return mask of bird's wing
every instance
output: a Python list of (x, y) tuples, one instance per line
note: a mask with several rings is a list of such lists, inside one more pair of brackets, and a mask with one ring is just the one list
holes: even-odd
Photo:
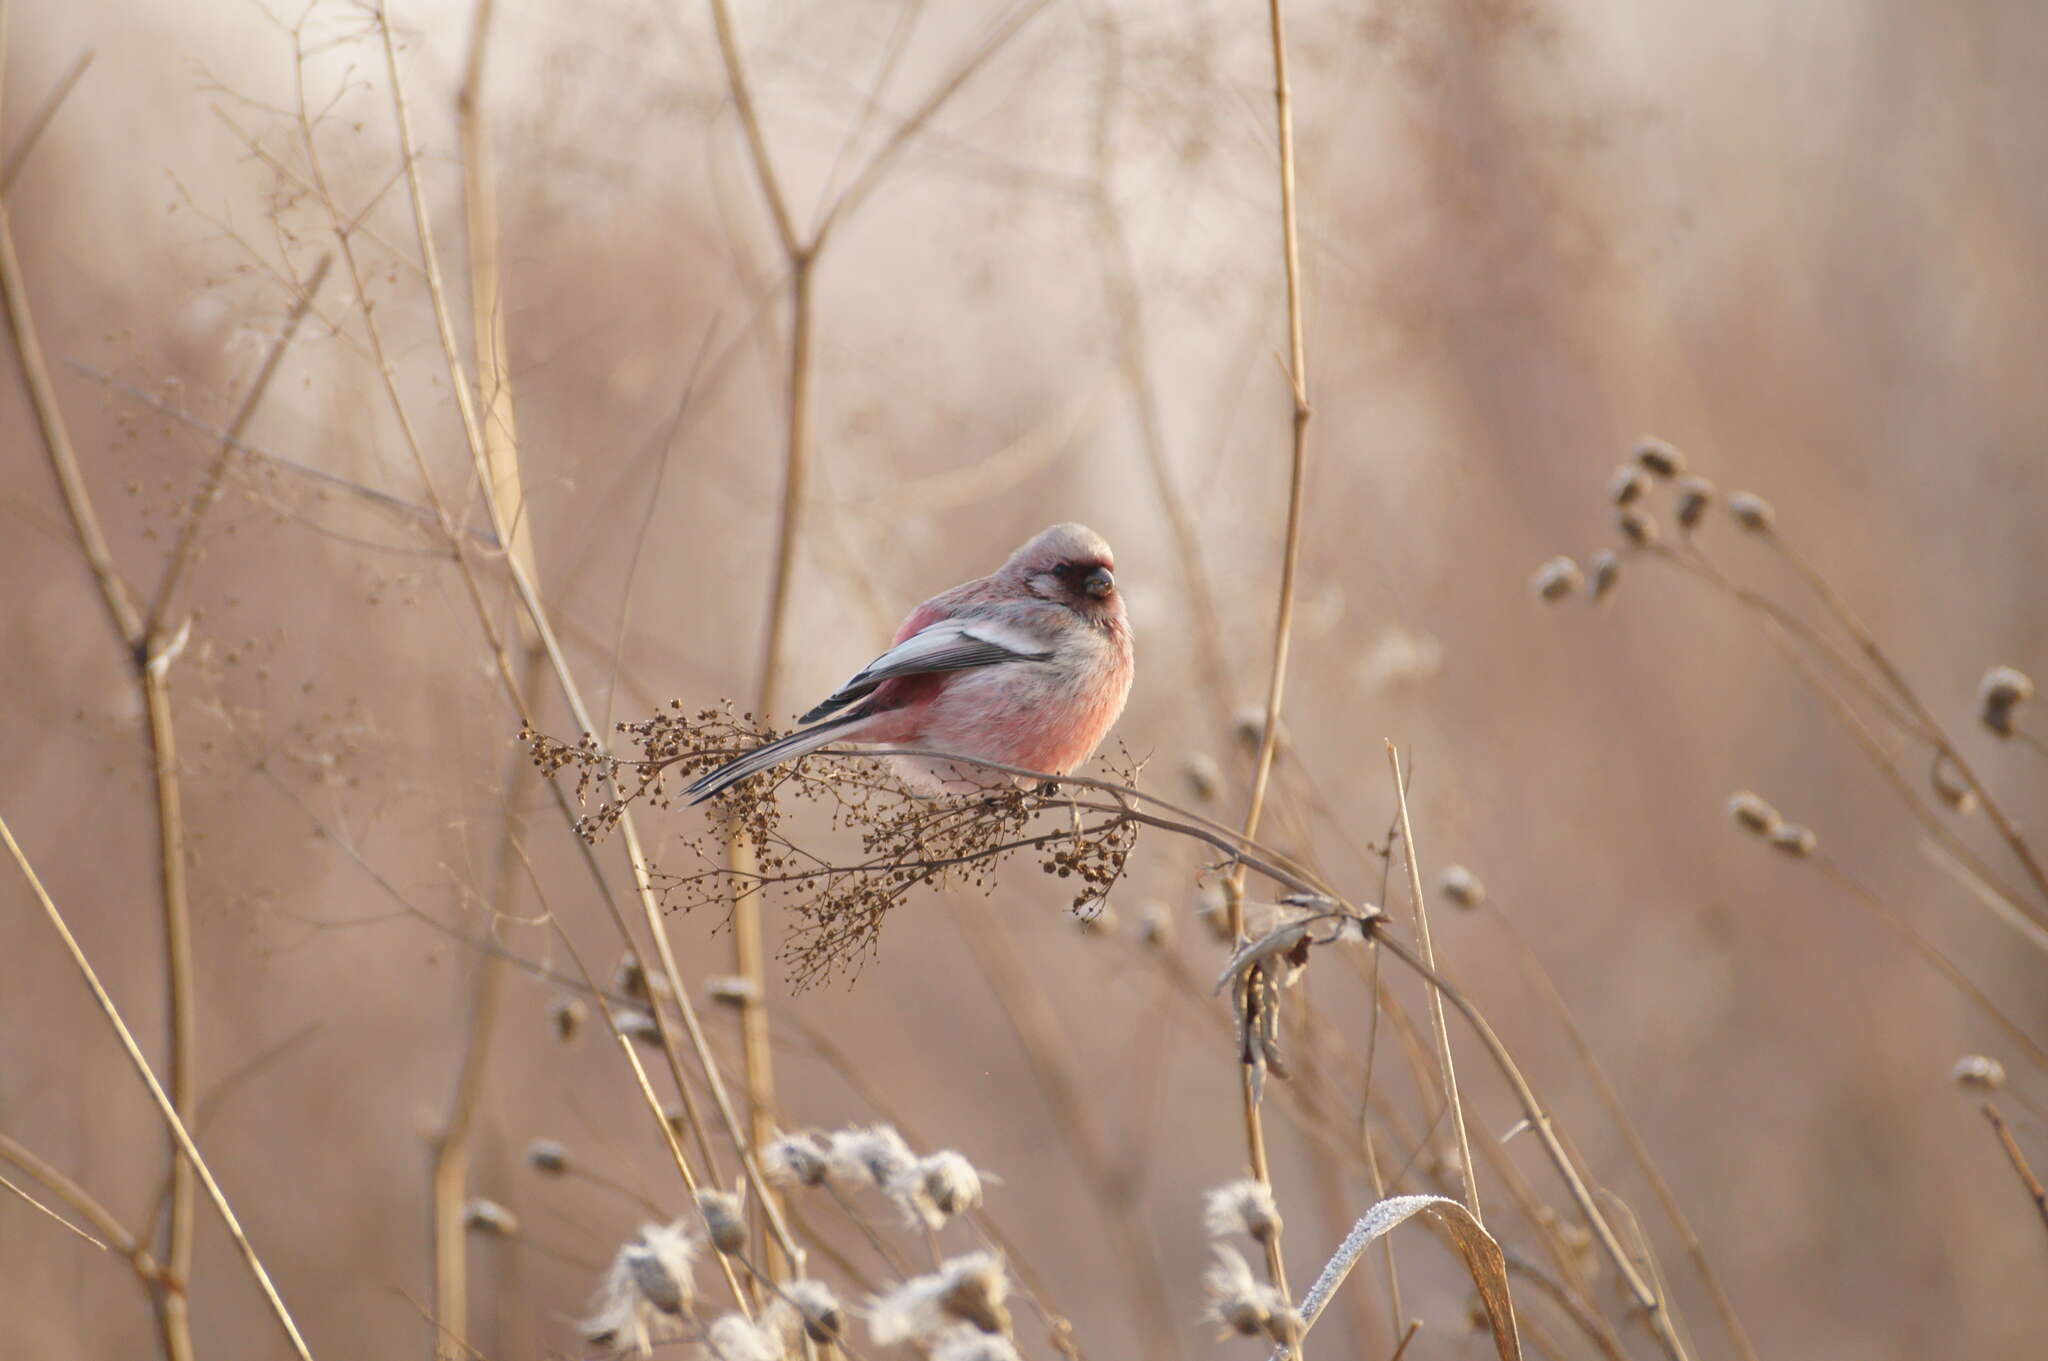
[(992, 620), (943, 618), (910, 635), (868, 665), (799, 721), (809, 724), (869, 695), (891, 678), (918, 674), (956, 671), (1015, 661), (1044, 661), (1054, 655), (1051, 645), (1021, 629)]

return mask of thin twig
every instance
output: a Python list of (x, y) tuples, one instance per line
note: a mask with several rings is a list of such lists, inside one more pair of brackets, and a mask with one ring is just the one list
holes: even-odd
[[(1455, 1073), (1442, 996), (1432, 989), (1428, 998), (1432, 1029), (1442, 1073), (1445, 1098), (1459, 1156), (1459, 1170), (1466, 1206), (1475, 1221), (1482, 1224), (1477, 1189), (1477, 1171), (1472, 1161), (1469, 1136)], [(1415, 917), (1419, 951), (1425, 963), (1433, 970), (1436, 966), (1406, 792), (1406, 784), (1395, 745), (1388, 740), (1386, 750), (1396, 790), (1403, 847)]]
[(0, 197), (11, 191), (17, 179), (59, 110), (95, 59), (96, 50), (88, 48), (79, 55), (27, 120), (15, 144), (8, 148), (4, 165), (0, 165)]
[(2043, 1221), (2044, 1226), (2048, 1226), (2048, 1192), (2032, 1170), (2004, 1120), (1993, 1104), (1987, 1101), (1982, 1108), (2014, 1170)]
[(0, 836), (92, 992), (99, 1007), (115, 1031), (136, 1070), (143, 1079), (180, 1148), (197, 1173), (300, 1361), (312, 1361), (307, 1346), (224, 1194), (171, 1101), (77, 941), (16, 840), (4, 817), (0, 817)]

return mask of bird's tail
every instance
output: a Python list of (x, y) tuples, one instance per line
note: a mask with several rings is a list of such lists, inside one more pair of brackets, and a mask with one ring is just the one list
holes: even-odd
[(864, 712), (842, 716), (793, 733), (763, 745), (732, 760), (701, 777), (683, 791), (693, 805), (711, 798), (740, 781), (784, 762), (796, 759), (826, 745), (844, 729), (866, 717)]

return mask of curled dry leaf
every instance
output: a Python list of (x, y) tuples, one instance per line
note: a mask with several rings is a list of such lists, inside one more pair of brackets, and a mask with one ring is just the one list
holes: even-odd
[(1511, 1301), (1503, 1251), (1483, 1226), (1457, 1201), (1436, 1194), (1388, 1197), (1374, 1205), (1357, 1221), (1300, 1306), (1305, 1331), (1312, 1326), (1367, 1247), (1418, 1213), (1429, 1213), (1444, 1226), (1477, 1290), (1501, 1361), (1519, 1361), (1522, 1355)]

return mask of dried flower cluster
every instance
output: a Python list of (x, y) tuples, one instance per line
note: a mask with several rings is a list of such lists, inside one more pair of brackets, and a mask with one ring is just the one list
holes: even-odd
[(771, 1181), (790, 1188), (829, 1185), (841, 1193), (874, 1190), (896, 1203), (908, 1221), (935, 1231), (982, 1204), (984, 1182), (992, 1178), (955, 1150), (940, 1150), (920, 1157), (892, 1126), (876, 1125), (821, 1132), (784, 1135), (771, 1142), (762, 1152), (763, 1171)]
[[(887, 913), (919, 889), (945, 884), (993, 892), (997, 867), (1020, 851), (1036, 854), (1046, 874), (1075, 881), (1072, 908), (1083, 915), (1102, 904), (1123, 873), (1139, 827), (1112, 794), (1076, 798), (1049, 786), (936, 797), (907, 786), (884, 764), (865, 756), (819, 754), (735, 786), (716, 800), (723, 822), (677, 842), (695, 868), (656, 873), (657, 884), (671, 908), (725, 907), (739, 889), (761, 890), (786, 911), (792, 924), (781, 953), (792, 980), (799, 988), (865, 962), (875, 952)], [(579, 834), (595, 842), (635, 803), (671, 807), (673, 790), (773, 734), (720, 707), (685, 715), (677, 701), (671, 713), (617, 727), (639, 750), (635, 760), (608, 755), (590, 736), (572, 744), (525, 731), (536, 768), (552, 779), (572, 773), (578, 802), (598, 801), (577, 823)], [(744, 875), (728, 866), (727, 830), (742, 832), (754, 847), (755, 868)], [(809, 804), (824, 816), (793, 817), (792, 804)]]
[[(1543, 563), (1530, 578), (1533, 591), (1545, 602), (1563, 602), (1584, 590), (1594, 604), (1604, 603), (1619, 583), (1623, 556), (1631, 552), (1672, 552), (1663, 542), (1660, 524), (1650, 503), (1659, 487), (1668, 487), (1672, 517), (1685, 537), (1701, 526), (1720, 495), (1711, 480), (1690, 473), (1683, 452), (1662, 440), (1644, 439), (1616, 469), (1606, 488), (1607, 499), (1614, 509), (1614, 526), (1621, 540), (1620, 550), (1600, 549), (1589, 560), (1589, 572), (1568, 555), (1558, 555)], [(1750, 533), (1769, 533), (1776, 523), (1771, 505), (1752, 492), (1736, 491), (1723, 499), (1730, 516), (1739, 527)]]
[(651, 1356), (656, 1346), (695, 1341), (708, 1361), (787, 1361), (803, 1355), (803, 1340), (835, 1341), (844, 1334), (844, 1312), (830, 1286), (805, 1278), (777, 1285), (774, 1297), (755, 1319), (731, 1312), (702, 1323), (698, 1318), (695, 1264), (707, 1243), (723, 1252), (739, 1251), (744, 1239), (734, 1239), (730, 1217), (739, 1211), (738, 1198), (726, 1192), (704, 1191), (698, 1195), (699, 1216), (665, 1225), (647, 1224), (619, 1249), (606, 1273), (591, 1315), (581, 1325), (587, 1341), (615, 1352)]

